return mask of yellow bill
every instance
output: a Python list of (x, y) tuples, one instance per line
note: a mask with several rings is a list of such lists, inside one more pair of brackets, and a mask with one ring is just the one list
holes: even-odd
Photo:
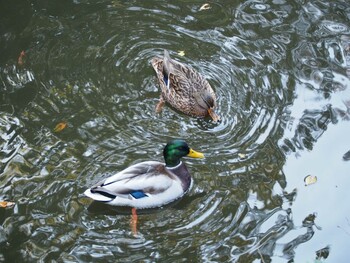
[(187, 156), (194, 158), (204, 158), (204, 154), (199, 152), (197, 152), (190, 148), (190, 150)]

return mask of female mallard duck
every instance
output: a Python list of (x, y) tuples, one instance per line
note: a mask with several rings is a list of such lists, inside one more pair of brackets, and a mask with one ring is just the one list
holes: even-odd
[(166, 101), (167, 102), (176, 109), (192, 117), (204, 117), (209, 116), (216, 122), (220, 120), (219, 116), (215, 113), (216, 101), (216, 97), (214, 92), (207, 80), (192, 68), (170, 58), (168, 51), (164, 50), (164, 58), (154, 57), (151, 62), (153, 67), (156, 72), (161, 91), (160, 100), (156, 108), (156, 112), (160, 112)]
[(184, 163), (180, 159), (185, 156), (197, 158), (204, 158), (203, 154), (195, 151), (189, 147), (185, 141), (177, 139), (169, 142), (165, 147), (163, 152), (165, 163), (154, 161), (149, 161), (143, 162), (133, 165), (118, 173), (98, 183), (85, 191), (85, 195), (97, 201), (105, 202), (111, 205), (120, 206), (129, 206), (135, 208), (153, 208), (162, 206), (176, 200), (185, 194), (191, 186), (192, 180), (188, 170)]

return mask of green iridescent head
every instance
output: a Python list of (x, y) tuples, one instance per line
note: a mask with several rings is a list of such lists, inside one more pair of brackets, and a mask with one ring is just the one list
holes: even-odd
[(165, 147), (163, 151), (163, 153), (165, 161), (167, 167), (174, 167), (180, 163), (180, 159), (185, 156), (187, 156), (195, 158), (203, 158), (204, 156), (202, 153), (194, 151), (195, 150), (191, 149), (185, 141), (180, 139), (176, 139), (169, 142), (168, 143)]

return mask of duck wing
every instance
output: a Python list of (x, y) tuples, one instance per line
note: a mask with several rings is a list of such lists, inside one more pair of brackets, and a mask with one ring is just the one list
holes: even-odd
[(133, 165), (122, 171), (96, 184), (91, 188), (86, 190), (84, 194), (97, 201), (101, 201), (108, 202), (118, 197), (126, 199), (135, 198), (137, 199), (163, 192), (170, 188), (173, 183), (175, 176), (167, 171), (163, 163), (154, 161), (148, 161)]
[(193, 78), (196, 72), (195, 72), (185, 65), (181, 63), (170, 58), (169, 52), (166, 50), (164, 50), (163, 66), (163, 70), (162, 68), (165, 84), (166, 84), (168, 89), (172, 89), (176, 92), (178, 92), (182, 90), (186, 87), (190, 87)]

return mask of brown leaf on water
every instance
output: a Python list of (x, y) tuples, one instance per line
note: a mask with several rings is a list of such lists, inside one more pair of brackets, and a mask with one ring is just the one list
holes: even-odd
[(11, 207), (15, 205), (15, 203), (14, 202), (4, 201), (0, 201), (0, 207), (3, 208)]
[(65, 122), (61, 122), (57, 124), (53, 130), (53, 131), (57, 133), (58, 132), (60, 132), (67, 127), (67, 123)]
[(211, 9), (211, 6), (207, 3), (206, 3), (202, 5), (199, 10), (200, 11)]

